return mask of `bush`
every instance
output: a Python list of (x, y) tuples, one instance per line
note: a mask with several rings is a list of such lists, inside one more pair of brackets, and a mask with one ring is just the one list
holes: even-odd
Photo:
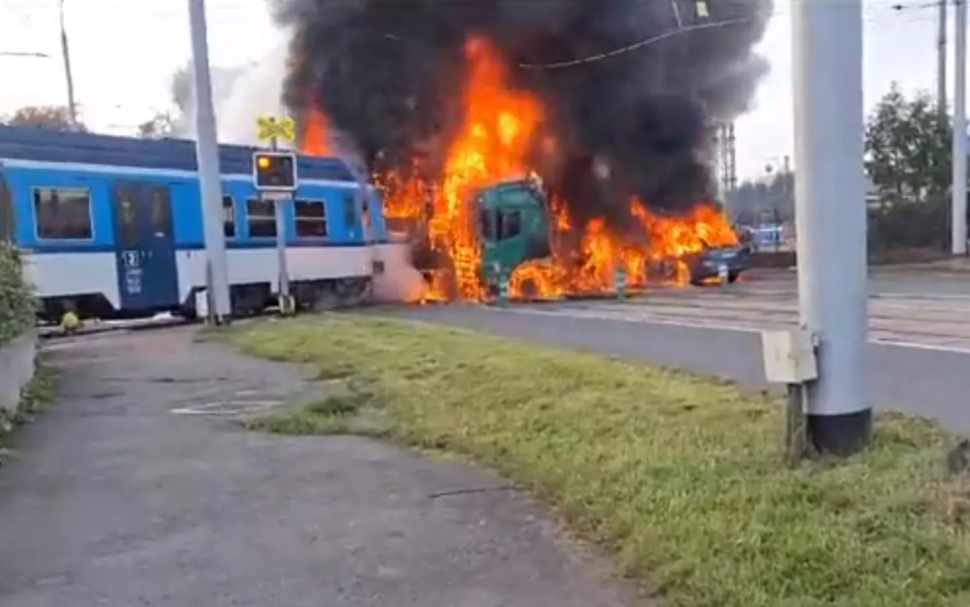
[(21, 258), (17, 250), (5, 243), (0, 242), (0, 345), (20, 334), (34, 323), (36, 308), (36, 302), (31, 288), (24, 277)]
[(899, 202), (883, 208), (869, 210), (869, 233), (868, 240), (870, 253), (878, 253), (898, 249), (931, 249), (946, 250), (949, 242), (949, 233), (950, 213), (948, 200), (936, 200), (922, 203), (906, 202)]

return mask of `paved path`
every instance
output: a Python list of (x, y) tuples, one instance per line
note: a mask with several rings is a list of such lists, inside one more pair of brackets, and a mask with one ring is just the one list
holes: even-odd
[(64, 370), (61, 396), (43, 416), (19, 435), (20, 458), (0, 471), (0, 604), (4, 607), (220, 607), (381, 606), (460, 607), (615, 606), (633, 604), (631, 593), (574, 546), (568, 546), (524, 494), (502, 490), (432, 497), (443, 492), (502, 486), (500, 479), (459, 465), (433, 461), (381, 443), (357, 438), (284, 438), (245, 432), (217, 413), (236, 407), (259, 407), (289, 399), (302, 383), (297, 368), (243, 358), (213, 345), (193, 343), (190, 327), (149, 332), (88, 337), (59, 343), (52, 356)]

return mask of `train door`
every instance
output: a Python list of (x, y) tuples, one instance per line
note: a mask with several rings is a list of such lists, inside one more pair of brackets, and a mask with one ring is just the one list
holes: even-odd
[(172, 308), (179, 304), (178, 282), (170, 195), (169, 186), (133, 184), (119, 184), (115, 189), (113, 200), (115, 237), (120, 299), (123, 310), (154, 310)]

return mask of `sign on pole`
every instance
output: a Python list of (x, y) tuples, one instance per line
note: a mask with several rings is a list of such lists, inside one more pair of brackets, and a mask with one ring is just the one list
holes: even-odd
[(268, 116), (264, 116), (257, 119), (258, 133), (258, 140), (265, 141), (281, 140), (291, 142), (296, 142), (296, 129), (294, 120), (290, 118), (286, 118), (279, 120), (274, 117)]
[(295, 313), (295, 303), (290, 293), (286, 254), (286, 214), (283, 206), (298, 187), (297, 160), (295, 153), (276, 150), (279, 139), (292, 142), (296, 139), (295, 122), (289, 118), (279, 120), (273, 117), (260, 117), (257, 121), (259, 140), (270, 141), (271, 151), (256, 151), (253, 155), (253, 182), (262, 199), (274, 200), (277, 227), (276, 232), (279, 272), (279, 305), (281, 314), (286, 315)]
[(253, 155), (253, 178), (256, 189), (261, 192), (292, 192), (297, 188), (298, 184), (296, 155), (292, 152), (266, 151), (255, 151)]

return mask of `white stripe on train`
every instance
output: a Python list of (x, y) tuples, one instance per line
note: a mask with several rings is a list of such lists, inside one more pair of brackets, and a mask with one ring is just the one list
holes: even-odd
[[(26, 273), (41, 298), (100, 293), (117, 309), (121, 309), (116, 255), (114, 251), (102, 252), (86, 252), (25, 254)], [(388, 244), (363, 247), (294, 247), (286, 250), (288, 268), (291, 281), (320, 280), (353, 277), (368, 277), (372, 275), (372, 262), (378, 259), (385, 259), (394, 249), (403, 245)], [(231, 249), (227, 252), (228, 270), (230, 284), (269, 283), (275, 293), (278, 276), (278, 258), (275, 248)], [(205, 287), (205, 250), (177, 250), (174, 255), (178, 278), (179, 300), (185, 302), (194, 288)]]

